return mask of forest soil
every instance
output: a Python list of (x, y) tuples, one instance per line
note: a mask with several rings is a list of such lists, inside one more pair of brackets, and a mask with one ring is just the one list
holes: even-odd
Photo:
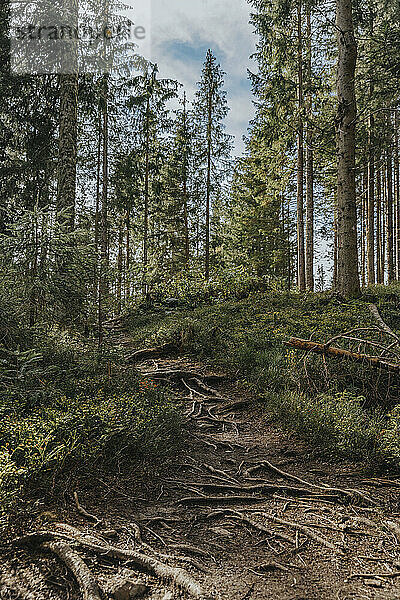
[[(80, 515), (71, 501), (47, 507), (53, 519), (73, 526), (109, 544), (128, 549), (138, 549), (171, 565), (184, 568), (203, 588), (208, 596), (217, 600), (344, 600), (357, 599), (400, 600), (400, 542), (387, 522), (400, 523), (400, 478), (389, 474), (372, 475), (365, 465), (335, 460), (311, 449), (293, 434), (282, 429), (268, 417), (264, 407), (253, 399), (239, 381), (221, 379), (212, 386), (225, 401), (198, 387), (193, 380), (186, 381), (192, 391), (180, 381), (171, 384), (185, 419), (185, 438), (180, 450), (165, 466), (158, 465), (142, 480), (143, 472), (114, 469), (93, 481), (80, 481), (79, 500), (88, 512), (102, 519), (98, 526)], [(13, 570), (36, 598), (80, 598), (79, 590), (71, 575), (53, 556), (21, 549), (4, 556), (0, 575)], [(110, 581), (118, 574), (150, 584), (150, 600), (190, 598), (167, 582), (137, 571), (128, 564), (81, 552), (107, 598)], [(191, 357), (145, 361), (136, 367), (143, 372), (168, 369), (190, 370), (210, 375), (212, 371)], [(352, 499), (335, 492), (324, 492), (323, 486), (358, 490), (375, 502), (370, 504), (356, 496)], [(306, 489), (293, 497), (291, 490), (239, 490), (264, 483)], [(302, 484), (261, 465), (264, 461), (319, 488)], [(335, 551), (300, 528), (296, 530), (294, 523), (305, 526), (339, 550)], [(222, 412), (223, 405), (244, 400), (250, 404)], [(241, 516), (256, 522), (268, 532), (258, 530)], [(264, 514), (292, 523), (288, 526), (268, 518)], [(138, 525), (145, 546), (140, 546), (137, 537)], [(247, 500), (233, 502), (232, 496), (247, 496)], [(210, 488), (211, 483), (233, 489)], [(32, 521), (31, 530), (39, 528), (37, 522)], [(161, 555), (171, 555), (178, 558), (164, 559)], [(187, 557), (190, 561), (183, 562), (177, 557)], [(200, 499), (183, 502), (188, 497)], [(213, 501), (205, 496), (219, 497)]]

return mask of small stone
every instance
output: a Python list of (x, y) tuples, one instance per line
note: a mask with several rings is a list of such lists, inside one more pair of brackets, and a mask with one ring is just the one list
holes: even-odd
[(383, 583), (379, 580), (373, 579), (366, 579), (365, 581), (364, 579), (364, 584), (370, 587), (380, 588), (383, 587)]
[(118, 577), (111, 583), (110, 588), (110, 595), (117, 600), (132, 600), (136, 598), (141, 598), (150, 590), (149, 586), (137, 581), (122, 579)]
[(113, 539), (118, 537), (118, 532), (115, 530), (107, 530), (105, 531), (101, 531), (101, 535), (106, 538), (109, 539)]

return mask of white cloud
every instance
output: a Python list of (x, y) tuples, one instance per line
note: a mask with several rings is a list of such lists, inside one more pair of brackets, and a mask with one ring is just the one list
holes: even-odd
[(190, 98), (194, 94), (196, 82), (199, 80), (203, 56), (189, 58), (183, 51), (180, 57), (173, 49), (173, 42), (185, 44), (195, 51), (200, 48), (213, 49), (226, 75), (226, 86), (231, 111), (227, 121), (228, 132), (236, 137), (235, 150), (240, 153), (243, 148), (242, 137), (246, 132), (248, 123), (254, 113), (249, 85), (243, 85), (247, 78), (247, 69), (255, 67), (249, 57), (254, 52), (256, 39), (249, 24), (250, 8), (246, 0), (152, 0), (152, 59), (159, 64), (161, 76), (178, 79), (185, 87)]

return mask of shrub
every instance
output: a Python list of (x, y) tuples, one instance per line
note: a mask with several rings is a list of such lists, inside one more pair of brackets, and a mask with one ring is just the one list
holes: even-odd
[(48, 481), (66, 470), (90, 468), (95, 464), (108, 465), (119, 463), (129, 459), (147, 456), (157, 457), (170, 451), (178, 441), (179, 421), (175, 408), (163, 393), (151, 382), (136, 380), (136, 384), (129, 393), (108, 395), (101, 389), (93, 396), (60, 397), (53, 405), (36, 408), (23, 418), (16, 410), (3, 417), (0, 423), (0, 478), (1, 494), (0, 501), (4, 510), (11, 504), (17, 494), (25, 484), (38, 480), (44, 487)]

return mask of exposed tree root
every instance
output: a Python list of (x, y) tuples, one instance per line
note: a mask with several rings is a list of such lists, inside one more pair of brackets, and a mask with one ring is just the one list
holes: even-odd
[(102, 521), (96, 517), (97, 516), (91, 514), (86, 511), (84, 507), (82, 507), (79, 501), (78, 495), (76, 491), (73, 494), (74, 499), (78, 512), (87, 519), (98, 524)]
[[(109, 545), (99, 545), (87, 540), (83, 535), (76, 535), (68, 538), (84, 548), (101, 556), (108, 557), (129, 562), (134, 564), (138, 567), (163, 580), (167, 580), (174, 585), (182, 589), (198, 600), (210, 600), (201, 587), (185, 570), (167, 565), (154, 558), (132, 550), (125, 550)], [(39, 532), (34, 534), (26, 535), (14, 541), (15, 545), (21, 546), (32, 545), (36, 546), (41, 543), (59, 542), (60, 534), (47, 532)], [(69, 536), (62, 536), (63, 539)]]
[(245, 400), (229, 403), (220, 407), (220, 412), (234, 411), (239, 410), (248, 406), (254, 404), (254, 400), (250, 399), (246, 399), (248, 400)]
[[(204, 394), (193, 387), (189, 385), (189, 383), (182, 377), (181, 381), (184, 386), (192, 393), (190, 394), (195, 394), (204, 400), (208, 400), (214, 402), (223, 402), (228, 399), (222, 397), (213, 395), (209, 392), (206, 393), (208, 394)], [(189, 381), (195, 381), (197, 386), (204, 391), (210, 390), (212, 389), (204, 384), (201, 386), (198, 384), (201, 383), (199, 379), (192, 379)]]
[(175, 344), (170, 343), (157, 347), (152, 348), (137, 350), (135, 352), (126, 358), (129, 363), (136, 363), (152, 358), (157, 358), (168, 355), (170, 353), (179, 351)]
[(240, 485), (239, 481), (230, 475), (230, 474), (216, 468), (211, 465), (206, 465), (208, 464), (203, 463), (203, 467), (215, 475), (218, 475), (225, 480), (229, 480), (235, 484), (239, 484)]
[(277, 538), (295, 545), (297, 541), (293, 538), (283, 533), (277, 532), (273, 532), (269, 529), (250, 518), (245, 517), (243, 513), (228, 509), (214, 512), (206, 516), (208, 519), (215, 518), (226, 515), (227, 516), (234, 519), (247, 524), (256, 530), (266, 534)]
[(398, 344), (400, 345), (400, 339), (391, 329), (385, 322), (380, 314), (378, 309), (376, 305), (371, 303), (368, 307), (370, 311), (379, 324), (382, 330), (386, 333), (392, 337), (397, 340)]
[(223, 375), (206, 375), (198, 373), (192, 371), (169, 369), (159, 369), (159, 370), (144, 372), (143, 371), (142, 376), (147, 377), (153, 379), (166, 379), (179, 380), (183, 378), (196, 380), (196, 379), (208, 381), (218, 380), (222, 380), (227, 377)]
[[(307, 495), (320, 498), (333, 498), (332, 494), (329, 494), (330, 490), (326, 490), (327, 493), (321, 494), (309, 489), (270, 483), (263, 483), (258, 485), (246, 486), (231, 484), (206, 483), (198, 482), (191, 482), (187, 485), (200, 488), (205, 491), (214, 492), (227, 492), (260, 493), (264, 492), (266, 493), (285, 492), (292, 495), (299, 496)], [(322, 488), (325, 492), (325, 488)]]
[(316, 489), (327, 492), (344, 495), (354, 499), (355, 495), (368, 504), (377, 506), (377, 503), (372, 499), (358, 490), (352, 489), (335, 488), (325, 485), (314, 484), (310, 482), (297, 477), (282, 470), (265, 460), (256, 465), (246, 470), (250, 474), (259, 469), (266, 468), (288, 479), (291, 479), (303, 485)]
[(50, 541), (42, 544), (42, 547), (49, 550), (61, 559), (72, 573), (77, 581), (82, 593), (84, 600), (101, 600), (100, 592), (96, 581), (91, 572), (79, 555), (69, 546), (66, 543), (58, 541)]
[(212, 555), (209, 552), (197, 547), (193, 546), (189, 544), (174, 544), (170, 547), (177, 550), (204, 557), (202, 558), (208, 558)]
[(255, 513), (261, 515), (273, 522), (292, 528), (296, 529), (298, 531), (304, 533), (308, 537), (336, 553), (344, 555), (344, 550), (335, 544), (332, 543), (325, 539), (320, 536), (307, 526), (293, 521), (289, 521), (276, 517), (265, 512), (261, 512), (259, 513)]
[(234, 496), (201, 496), (189, 497), (183, 498), (177, 501), (176, 505), (184, 505), (188, 506), (193, 505), (207, 505), (230, 504), (260, 503), (265, 502), (265, 498), (252, 496)]
[[(198, 387), (209, 394), (210, 395), (216, 398), (223, 399), (221, 395), (218, 391), (211, 387), (207, 385), (200, 379), (198, 377), (194, 377), (193, 380)], [(209, 379), (211, 380), (215, 380), (217, 376), (213, 376)], [(221, 376), (222, 380), (223, 379), (227, 378), (225, 376)], [(228, 400), (225, 397), (224, 400)], [(203, 379), (207, 379), (205, 378), (203, 377)]]
[(400, 543), (400, 525), (392, 521), (385, 521), (385, 524), (388, 530), (392, 532), (395, 536), (398, 543)]

